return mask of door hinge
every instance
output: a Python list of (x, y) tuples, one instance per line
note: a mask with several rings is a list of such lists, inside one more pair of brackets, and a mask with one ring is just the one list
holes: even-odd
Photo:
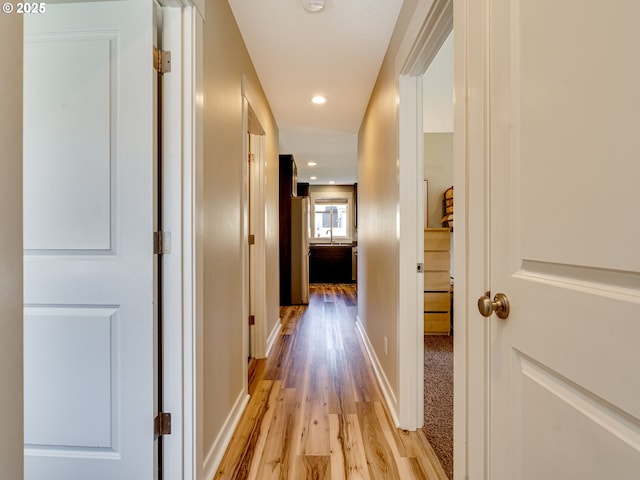
[(424, 273), (424, 264), (422, 263), (418, 263), (417, 266), (417, 273)]
[(249, 325), (251, 326), (255, 325), (255, 315), (249, 315)]
[(153, 55), (153, 60), (154, 68), (158, 73), (162, 74), (171, 72), (171, 51), (165, 51), (161, 50), (154, 46)]
[(171, 253), (171, 232), (166, 232), (158, 231), (153, 233), (153, 254), (167, 254)]
[(255, 235), (253, 234), (249, 234), (248, 239), (248, 244), (250, 245), (254, 245), (255, 243)]
[(248, 159), (249, 163), (251, 163), (255, 161), (255, 154), (251, 153), (248, 154)]
[(163, 435), (171, 435), (171, 413), (160, 412), (154, 419), (154, 434), (156, 438)]

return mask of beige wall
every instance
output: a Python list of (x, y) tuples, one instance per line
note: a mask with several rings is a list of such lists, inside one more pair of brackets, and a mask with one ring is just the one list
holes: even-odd
[(453, 185), (453, 133), (424, 133), (424, 150), (425, 164), (424, 171), (425, 179), (428, 180), (428, 228), (439, 228), (443, 225), (440, 222), (442, 215), (442, 203), (444, 191)]
[(0, 144), (3, 148), (0, 163), (0, 237), (0, 426), (0, 479), (21, 479), (23, 475), (23, 348), (22, 283), (23, 279), (22, 238), (22, 45), (23, 39), (22, 16), (2, 14), (0, 18), (0, 57), (4, 65), (0, 72)]
[(242, 291), (243, 283), (241, 268), (243, 240), (241, 236), (242, 219), (241, 200), (243, 180), (242, 75), (246, 76), (260, 98), (252, 98), (252, 106), (258, 115), (266, 134), (267, 191), (268, 207), (267, 248), (268, 318), (270, 330), (278, 319), (278, 223), (278, 130), (268, 105), (227, 1), (208, 0), (206, 4), (206, 20), (204, 24), (204, 169), (203, 173), (204, 231), (203, 248), (204, 252), (203, 279), (204, 284), (203, 355), (203, 447), (205, 456), (209, 452), (236, 402), (243, 393), (243, 377), (247, 359), (242, 357), (243, 345), (242, 329), (244, 324)]
[[(398, 345), (399, 269), (398, 209), (399, 199), (398, 166), (398, 101), (397, 74), (395, 67), (397, 53), (417, 4), (423, 0), (405, 0), (388, 50), (370, 100), (358, 137), (358, 295), (358, 314), (392, 389), (398, 395)], [(388, 338), (388, 355), (384, 354), (384, 337)]]

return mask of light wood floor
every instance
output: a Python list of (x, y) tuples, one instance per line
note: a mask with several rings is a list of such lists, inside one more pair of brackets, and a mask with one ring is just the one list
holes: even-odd
[(397, 430), (391, 421), (373, 371), (355, 326), (357, 298), (355, 285), (313, 284), (310, 288), (310, 306), (281, 307), (282, 330), (269, 358), (258, 363), (251, 388), (253, 392), (248, 406), (217, 472), (215, 479), (355, 480), (412, 479), (447, 480), (422, 431), (412, 432)]

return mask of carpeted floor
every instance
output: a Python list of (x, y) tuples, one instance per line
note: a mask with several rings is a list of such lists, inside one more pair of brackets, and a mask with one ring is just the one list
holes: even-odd
[(424, 356), (425, 367), (424, 372), (425, 391), (424, 396), (424, 410), (425, 424), (423, 429), (449, 479), (453, 479), (453, 336), (442, 336), (424, 335), (424, 342), (425, 347)]

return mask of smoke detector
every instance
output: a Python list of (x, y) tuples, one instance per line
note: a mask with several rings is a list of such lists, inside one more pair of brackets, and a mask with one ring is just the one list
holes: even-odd
[(312, 13), (318, 12), (324, 9), (325, 5), (325, 0), (302, 0), (302, 2), (303, 8), (309, 12), (314, 12)]

